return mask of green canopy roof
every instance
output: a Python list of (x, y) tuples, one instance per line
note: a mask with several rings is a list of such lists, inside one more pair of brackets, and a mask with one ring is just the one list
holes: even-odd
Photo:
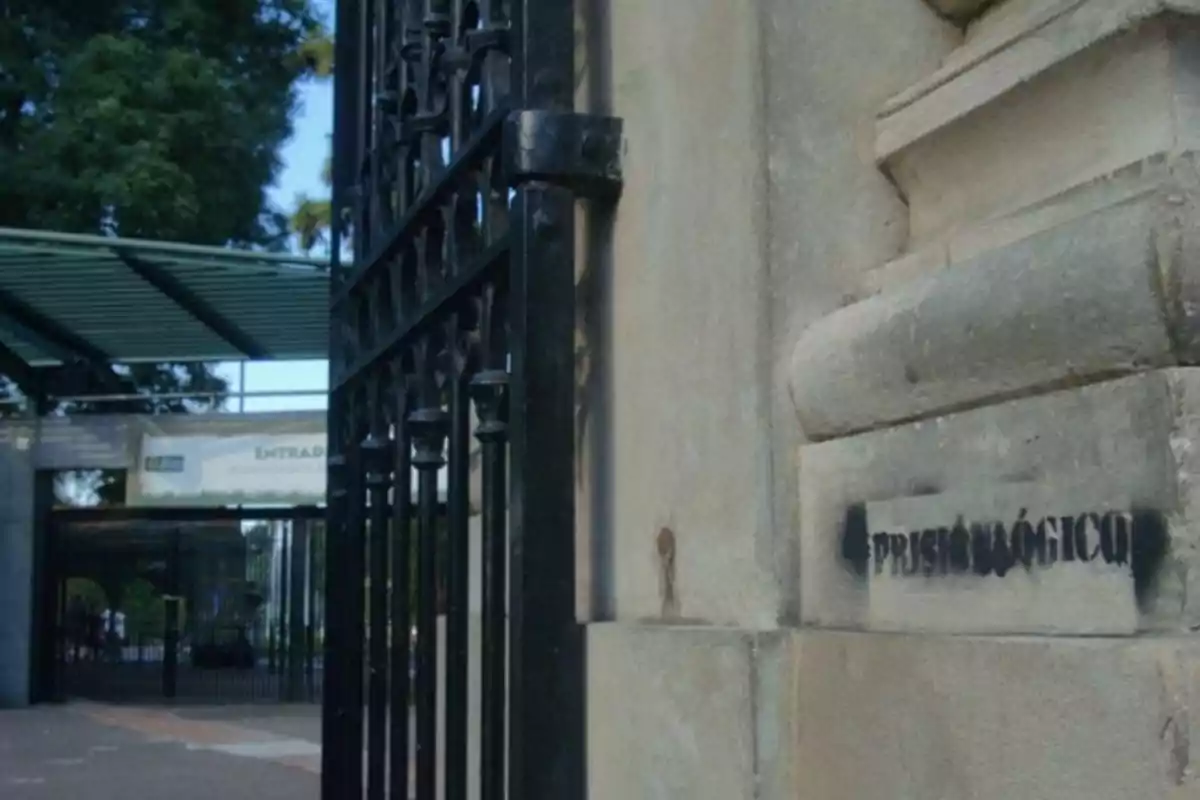
[(326, 358), (329, 323), (328, 265), (325, 260), (290, 255), (108, 237), (0, 228), (0, 352), (0, 357), (11, 362), (14, 357), (34, 367), (82, 360), (96, 362), (139, 362)]

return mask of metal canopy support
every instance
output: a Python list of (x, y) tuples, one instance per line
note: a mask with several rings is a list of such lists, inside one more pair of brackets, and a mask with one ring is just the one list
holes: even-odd
[(235, 349), (252, 359), (266, 359), (272, 357), (267, 349), (244, 331), (217, 311), (214, 307), (198, 296), (172, 275), (157, 265), (123, 249), (113, 249), (120, 260), (142, 279)]
[(7, 316), (11, 323), (14, 334), (35, 344), (66, 364), (83, 363), (104, 386), (118, 391), (123, 388), (123, 383), (107, 365), (112, 360), (107, 352), (69, 330), (51, 318), (33, 308), (8, 291), (0, 289), (0, 315)]
[(18, 354), (6, 345), (0, 341), (0, 372), (14, 382), (24, 395), (28, 397), (36, 397), (38, 389), (38, 382), (37, 371), (32, 367)]
[(44, 314), (38, 311), (6, 290), (0, 289), (0, 313), (9, 318), (15, 325), (14, 333), (35, 343), (65, 363), (82, 360), (103, 363), (109, 362), (110, 357), (104, 350), (79, 336)]
[[(103, 346), (110, 363), (148, 363), (241, 360), (248, 358), (319, 359), (328, 355), (329, 260), (273, 252), (0, 227), (0, 287), (19, 303), (30, 306), (79, 339)], [(53, 341), (32, 326), (0, 314), (0, 325), (7, 325), (16, 336), (4, 339), (14, 351), (35, 368), (78, 359), (63, 340)]]

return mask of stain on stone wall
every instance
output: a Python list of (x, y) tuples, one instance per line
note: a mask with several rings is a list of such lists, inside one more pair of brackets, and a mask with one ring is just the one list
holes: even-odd
[(655, 539), (659, 572), (661, 611), (661, 618), (666, 619), (674, 619), (680, 616), (680, 605), (677, 593), (676, 570), (676, 538), (672, 529), (664, 526), (659, 531)]

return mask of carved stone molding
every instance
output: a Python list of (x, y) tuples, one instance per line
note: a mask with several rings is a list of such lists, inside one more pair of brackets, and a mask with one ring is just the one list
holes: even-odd
[(929, 5), (940, 14), (956, 22), (964, 22), (969, 21), (982, 13), (990, 6), (994, 4), (997, 0), (925, 0)]

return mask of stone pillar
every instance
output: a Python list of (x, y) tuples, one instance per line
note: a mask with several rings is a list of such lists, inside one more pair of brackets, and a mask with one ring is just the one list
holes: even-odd
[(581, 613), (589, 624), (589, 780), (594, 798), (1173, 798), (1195, 794), (1189, 711), (1200, 697), (1196, 574), (1200, 568), (1200, 392), (1196, 142), (1200, 135), (1200, 0), (811, 0), (590, 0), (581, 19), (579, 106), (626, 119), (625, 192), (615, 213), (586, 209), (580, 264)]
[(907, 210), (893, 185), (875, 166), (870, 138), (875, 110), (893, 93), (933, 70), (961, 35), (917, 0), (893, 3), (762, 0), (595, 0), (585, 5), (580, 37), (579, 107), (625, 118), (625, 189), (615, 213), (587, 209), (581, 253), (580, 515), (583, 552), (581, 610), (589, 625), (589, 779), (592, 798), (779, 798), (796, 796), (790, 766), (795, 759), (792, 625), (799, 620), (796, 451), (801, 439), (786, 372), (796, 333), (852, 299), (859, 275), (899, 252), (905, 240)]

